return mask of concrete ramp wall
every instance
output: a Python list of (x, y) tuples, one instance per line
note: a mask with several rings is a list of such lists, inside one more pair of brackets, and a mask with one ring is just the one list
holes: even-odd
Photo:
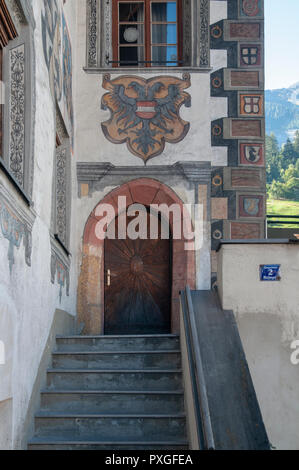
[(256, 450), (269, 449), (269, 444), (265, 428), (244, 352), (233, 312), (222, 310), (217, 294), (211, 291), (193, 291), (191, 295), (196, 322), (198, 337), (202, 359), (214, 440), (216, 449), (227, 450)]

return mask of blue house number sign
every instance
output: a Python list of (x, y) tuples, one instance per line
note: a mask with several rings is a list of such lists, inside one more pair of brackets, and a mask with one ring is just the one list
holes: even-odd
[(261, 265), (260, 268), (260, 280), (263, 281), (279, 281), (281, 280), (280, 271), (280, 265), (276, 265), (272, 264), (274, 265)]

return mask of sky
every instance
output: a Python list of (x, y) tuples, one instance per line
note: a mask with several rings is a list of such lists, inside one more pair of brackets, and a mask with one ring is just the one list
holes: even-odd
[(269, 89), (286, 88), (299, 81), (299, 0), (265, 0), (265, 46), (266, 50), (265, 57), (265, 70), (266, 76), (265, 89)]

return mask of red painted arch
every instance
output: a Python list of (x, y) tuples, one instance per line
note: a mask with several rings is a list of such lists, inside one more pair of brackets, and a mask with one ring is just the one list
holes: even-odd
[[(156, 180), (145, 178), (141, 178), (126, 183), (110, 192), (104, 199), (100, 201), (90, 215), (85, 226), (83, 237), (83, 256), (78, 289), (78, 311), (79, 321), (85, 323), (85, 334), (98, 334), (103, 332), (104, 320), (104, 239), (99, 239), (96, 235), (96, 227), (101, 218), (97, 215), (99, 206), (103, 204), (109, 204), (113, 206), (116, 218), (118, 214), (118, 197), (126, 195), (126, 207), (136, 203), (148, 206), (155, 204), (159, 205), (164, 204), (168, 207), (177, 203), (181, 209), (181, 224), (188, 223), (188, 227), (192, 226), (189, 214), (183, 211), (183, 203), (172, 189)], [(189, 284), (191, 288), (195, 288), (195, 250), (185, 250), (185, 244), (189, 241), (184, 237), (183, 231), (180, 239), (172, 239), (172, 277), (171, 320), (173, 333), (179, 333), (179, 291)], [(170, 227), (173, 231), (174, 219), (170, 217)]]

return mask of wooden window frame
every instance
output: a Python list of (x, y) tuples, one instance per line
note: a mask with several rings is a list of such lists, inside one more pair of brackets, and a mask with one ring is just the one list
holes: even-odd
[[(158, 64), (156, 65), (152, 63), (152, 51), (151, 28), (152, 24), (151, 19), (151, 2), (162, 3), (174, 1), (174, 0), (138, 0), (130, 2), (127, 0), (112, 0), (112, 31), (113, 57), (112, 66), (117, 68), (130, 67), (129, 65), (121, 65), (119, 54), (119, 3), (144, 3), (144, 51), (145, 55), (144, 60), (138, 64), (138, 67), (157, 68), (168, 65), (166, 64)], [(183, 65), (182, 62), (182, 0), (176, 0), (177, 6), (177, 44), (178, 58), (176, 62), (173, 66), (169, 65), (168, 67), (179, 67)]]

